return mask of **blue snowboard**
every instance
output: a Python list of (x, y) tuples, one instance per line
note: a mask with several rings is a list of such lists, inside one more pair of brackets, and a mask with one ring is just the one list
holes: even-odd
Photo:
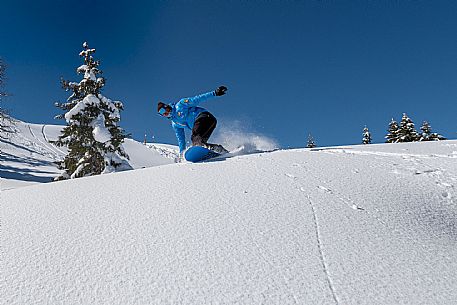
[(192, 146), (185, 152), (184, 157), (187, 161), (192, 162), (200, 162), (213, 158), (220, 156), (222, 155), (218, 153), (210, 150), (206, 148), (199, 146)]

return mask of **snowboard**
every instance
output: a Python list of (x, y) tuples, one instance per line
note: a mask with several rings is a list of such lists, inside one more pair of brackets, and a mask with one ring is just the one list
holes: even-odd
[(198, 146), (193, 146), (186, 150), (185, 154), (184, 152), (184, 157), (187, 161), (195, 163), (196, 162), (200, 162), (214, 158), (222, 155), (222, 154), (215, 152), (204, 147)]

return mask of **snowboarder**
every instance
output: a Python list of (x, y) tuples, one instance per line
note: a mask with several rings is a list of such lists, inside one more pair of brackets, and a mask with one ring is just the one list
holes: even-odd
[(198, 106), (199, 103), (215, 96), (221, 96), (225, 94), (228, 89), (224, 86), (219, 86), (216, 90), (189, 98), (184, 98), (176, 103), (166, 104), (162, 102), (158, 101), (158, 114), (170, 120), (178, 141), (178, 142), (181, 157), (186, 147), (185, 135), (184, 128), (189, 128), (192, 132), (191, 140), (193, 146), (202, 146), (218, 153), (225, 153), (229, 152), (221, 145), (217, 144), (211, 144), (207, 142), (215, 128), (217, 123), (216, 119), (210, 112), (203, 108)]

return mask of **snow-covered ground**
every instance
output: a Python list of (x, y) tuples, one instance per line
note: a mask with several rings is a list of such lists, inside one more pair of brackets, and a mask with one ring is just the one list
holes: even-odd
[[(56, 163), (64, 158), (66, 154), (66, 148), (59, 147), (50, 143), (50, 141), (56, 140), (60, 133), (63, 126), (53, 125), (34, 124), (18, 121), (16, 121), (15, 127), (16, 133), (10, 135), (9, 139), (4, 140), (0, 139), (0, 185), (0, 189), (9, 189), (38, 183), (49, 182), (62, 173), (58, 168)], [(131, 139), (126, 139), (124, 146), (126, 151), (130, 157), (130, 163), (134, 169), (174, 163), (173, 157), (173, 153), (176, 153), (177, 148), (170, 145), (165, 145), (155, 144), (154, 147), (148, 147), (138, 142)], [(169, 153), (166, 155), (161, 153), (161, 149)]]
[[(68, 181), (40, 184), (1, 192), (1, 252), (0, 296), (6, 304), (456, 304), (457, 297), (457, 140), (438, 142), (393, 144), (288, 150), (237, 156), (223, 160), (199, 164), (179, 163)], [(35, 164), (27, 159), (23, 161), (24, 174)], [(47, 147), (46, 143), (36, 143), (37, 147)]]

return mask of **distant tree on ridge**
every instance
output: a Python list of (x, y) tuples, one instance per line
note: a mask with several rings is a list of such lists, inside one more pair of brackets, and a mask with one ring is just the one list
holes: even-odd
[(399, 131), (399, 127), (397, 122), (392, 118), (390, 123), (389, 124), (388, 132), (386, 136), (385, 135), (386, 143), (396, 143), (398, 140), (399, 134), (398, 136)]
[(447, 139), (443, 136), (437, 133), (432, 133), (432, 129), (430, 125), (427, 121), (424, 121), (422, 124), (421, 128), (422, 133), (420, 134), (419, 141), (434, 141), (445, 140)]
[(371, 134), (368, 129), (366, 125), (363, 130), (363, 133), (362, 144), (371, 144), (372, 141)]
[(312, 135), (310, 134), (308, 134), (307, 143), (306, 148), (312, 148), (316, 147), (315, 141)]
[(408, 117), (406, 113), (403, 113), (402, 120), (401, 120), (398, 132), (398, 138), (397, 142), (412, 142), (417, 141), (419, 140), (419, 136), (417, 130), (416, 132), (415, 126), (412, 120)]

